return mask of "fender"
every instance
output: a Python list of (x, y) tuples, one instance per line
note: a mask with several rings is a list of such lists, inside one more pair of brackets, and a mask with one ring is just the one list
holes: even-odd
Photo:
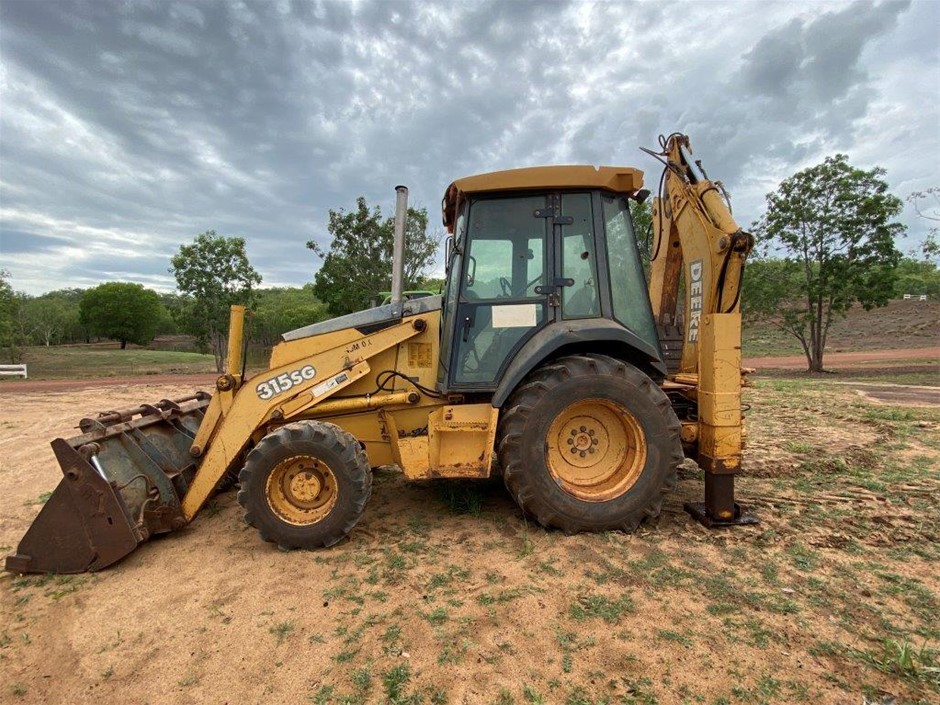
[(511, 393), (528, 373), (545, 360), (564, 348), (570, 348), (572, 352), (603, 352), (635, 364), (654, 376), (665, 377), (667, 372), (661, 351), (626, 328), (614, 321), (599, 318), (573, 320), (552, 324), (544, 328), (527, 341), (514, 357), (502, 376), (492, 399), (492, 406), (500, 409)]

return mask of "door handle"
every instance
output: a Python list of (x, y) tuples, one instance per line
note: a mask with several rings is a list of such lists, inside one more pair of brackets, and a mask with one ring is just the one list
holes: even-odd
[(540, 285), (535, 288), (535, 294), (550, 294), (554, 293), (556, 289), (567, 286), (573, 286), (576, 281), (572, 278), (556, 278), (548, 285)]
[(471, 327), (471, 316), (465, 316), (462, 328), (463, 328), (462, 335), (462, 342), (468, 342), (469, 336), (469, 331)]

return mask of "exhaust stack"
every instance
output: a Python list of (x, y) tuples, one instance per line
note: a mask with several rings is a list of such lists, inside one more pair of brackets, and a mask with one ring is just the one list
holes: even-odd
[(408, 197), (408, 188), (400, 184), (396, 189), (396, 208), (394, 224), (393, 258), (391, 292), (391, 303), (396, 314), (401, 311), (404, 269), (405, 237)]

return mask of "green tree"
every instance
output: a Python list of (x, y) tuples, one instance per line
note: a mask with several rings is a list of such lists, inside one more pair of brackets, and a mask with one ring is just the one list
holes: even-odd
[(48, 292), (36, 297), (23, 296), (20, 305), (20, 317), (22, 329), (28, 340), (34, 344), (49, 346), (66, 342), (76, 342), (87, 338), (87, 327), (81, 322), (79, 308), (81, 299), (84, 292), (78, 289), (65, 289)]
[(66, 343), (89, 342), (91, 333), (87, 326), (81, 322), (80, 313), (80, 302), (85, 290), (78, 288), (67, 288), (49, 292), (42, 296), (54, 297), (61, 301), (67, 312), (65, 324), (60, 342)]
[[(328, 230), (332, 238), (328, 252), (312, 239), (306, 246), (323, 259), (323, 264), (315, 276), (314, 290), (318, 298), (325, 302), (334, 316), (360, 310), (367, 307), (371, 298), (380, 291), (390, 290), (391, 283), (394, 217), (383, 219), (379, 206), (370, 210), (364, 197), (359, 196), (356, 209), (348, 212), (342, 209), (329, 211)], [(428, 217), (426, 209), (409, 208), (407, 215), (404, 276), (404, 289), (416, 289), (427, 269), (433, 263), (440, 241), (440, 235), (429, 234), (427, 229)]]
[(212, 229), (196, 236), (191, 245), (182, 245), (177, 255), (172, 258), (170, 272), (175, 275), (179, 292), (188, 297), (182, 307), (177, 320), (187, 332), (195, 335), (204, 349), (210, 349), (215, 358), (217, 371), (223, 372), (226, 353), (230, 306), (234, 304), (251, 305), (254, 288), (263, 280), (250, 263), (246, 254), (244, 238), (219, 236)]
[(145, 288), (139, 284), (120, 282), (108, 282), (88, 290), (82, 296), (79, 308), (81, 322), (88, 326), (93, 334), (121, 342), (121, 350), (125, 349), (128, 342), (146, 346), (153, 338), (163, 315), (163, 307), (156, 292)]
[(905, 294), (921, 295), (926, 294), (932, 300), (940, 299), (940, 269), (930, 260), (919, 260), (912, 257), (904, 257), (900, 262), (897, 269), (897, 278), (894, 291), (894, 298), (900, 298)]
[(271, 347), (279, 341), (281, 335), (285, 332), (324, 320), (329, 317), (326, 305), (318, 300), (314, 293), (312, 284), (308, 284), (301, 288), (280, 288), (262, 289), (257, 292), (257, 300), (253, 308), (252, 329), (252, 338), (266, 347)]
[(437, 294), (442, 293), (445, 285), (445, 279), (441, 277), (423, 276), (415, 283), (415, 289), (418, 290), (428, 291)]
[(893, 292), (896, 268), (900, 258), (894, 239), (905, 232), (904, 226), (891, 220), (901, 212), (902, 201), (888, 192), (884, 169), (876, 168), (867, 171), (851, 166), (846, 155), (838, 154), (783, 181), (777, 191), (767, 195), (767, 212), (756, 225), (756, 233), (764, 246), (783, 254), (787, 274), (795, 279), (773, 289), (763, 299), (750, 301), (750, 311), (777, 319), (781, 327), (799, 340), (807, 358), (809, 371), (822, 371), (827, 334), (834, 316), (843, 315), (857, 301), (867, 310), (887, 303)]
[(0, 269), (0, 348), (3, 352), (4, 358), (8, 360), (10, 364), (18, 364), (22, 357), (22, 346), (23, 342), (21, 333), (19, 305), (20, 301), (9, 282), (10, 273), (6, 270)]
[(919, 216), (930, 223), (927, 235), (921, 246), (921, 253), (925, 259), (940, 261), (940, 187), (932, 187), (925, 190), (911, 193), (906, 200), (912, 205)]
[(641, 202), (634, 200), (629, 200), (629, 206), (634, 228), (635, 235), (638, 243), (644, 267), (647, 271), (652, 254), (651, 250), (652, 244), (652, 199), (649, 198), (645, 201)]
[[(767, 313), (774, 311), (779, 302), (799, 300), (802, 294), (803, 279), (800, 266), (795, 261), (763, 256), (758, 253), (752, 253), (747, 260), (741, 299), (741, 311), (745, 324), (768, 318)], [(771, 318), (769, 322), (785, 331), (797, 323), (788, 319), (798, 310), (784, 309)]]

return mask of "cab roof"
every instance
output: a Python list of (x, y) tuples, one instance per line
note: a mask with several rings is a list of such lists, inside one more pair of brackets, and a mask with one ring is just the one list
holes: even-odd
[(457, 179), (453, 185), (461, 192), (467, 194), (514, 190), (537, 189), (599, 188), (619, 193), (627, 193), (635, 191), (642, 187), (643, 179), (643, 171), (629, 167), (578, 165), (530, 167), (486, 173)]
[(476, 194), (530, 190), (599, 189), (625, 194), (636, 193), (643, 185), (643, 171), (630, 167), (578, 165), (530, 167), (492, 172), (457, 179), (446, 189), (442, 205), (444, 225), (451, 229), (457, 207), (465, 197)]

